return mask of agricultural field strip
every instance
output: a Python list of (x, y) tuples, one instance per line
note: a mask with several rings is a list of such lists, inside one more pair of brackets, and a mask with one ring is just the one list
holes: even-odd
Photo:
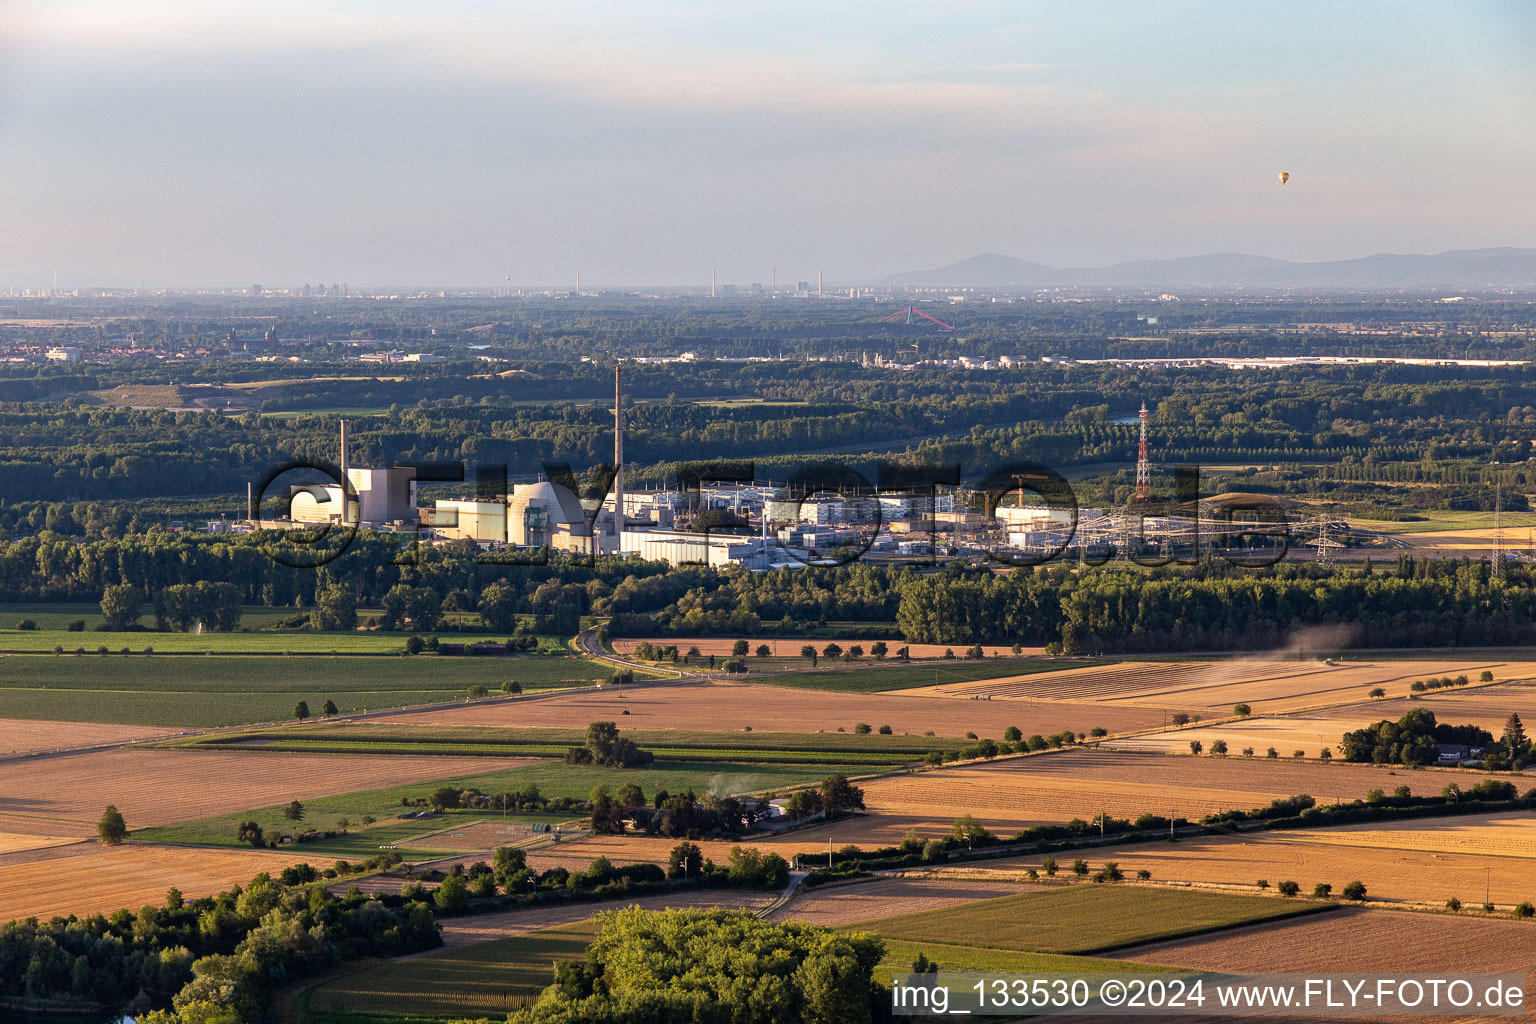
[[(1247, 685), (1251, 683), (1268, 683), (1282, 681), (1286, 679), (1301, 679), (1324, 675), (1320, 672), (1307, 672), (1284, 676), (1268, 676), (1239, 681), (1228, 680), (1211, 684), (1125, 695), (1127, 699), (1146, 699), (1216, 689), (1222, 689)], [(1259, 703), (1293, 697), (1305, 697), (1337, 692), (1346, 688), (1356, 688), (1366, 684), (1350, 683), (1347, 687), (1343, 685), (1290, 693), (1282, 697), (1256, 697), (1249, 699), (1248, 703)], [(1408, 681), (1414, 678), (1423, 678), (1413, 673), (1373, 681), (1375, 685), (1386, 685)], [(1502, 664), (1469, 665), (1464, 670), (1469, 672), (1506, 667)]]
[[(1487, 698), (1506, 688), (1532, 687), (1536, 678), (1518, 677), (1436, 691), (1414, 698), (1411, 705), (1404, 706), (1409, 698), (1368, 698), (1263, 711), (1243, 717), (1228, 715), (1174, 728), (1154, 727), (1116, 734), (1104, 742), (1114, 749), (1163, 751), (1168, 748), (1180, 748), (1190, 739), (1224, 738), (1240, 745), (1254, 739), (1255, 746), (1278, 738), (1285, 741), (1284, 732), (1271, 735), (1265, 723), (1293, 723), (1311, 725), (1334, 719), (1330, 714), (1354, 710), (1363, 714), (1359, 719), (1341, 718), (1327, 731), (1341, 737), (1343, 733), (1376, 721), (1389, 720), (1414, 707), (1430, 707), (1444, 721), (1457, 714), (1460, 719), (1484, 717), (1488, 728), (1497, 733), (1510, 710), (1524, 710), (1505, 705), (1494, 711), (1485, 712), (1477, 706), (1479, 697)], [(1165, 735), (1169, 742), (1139, 747), (1129, 741), (1145, 741)], [(1248, 698), (1249, 703), (1258, 703), (1266, 698)], [(1224, 731), (1223, 736), (1213, 737), (1212, 733), (1219, 729)]]
[(1423, 917), (1395, 910), (1346, 908), (1325, 917), (1305, 917), (1233, 929), (1209, 935), (1155, 942), (1120, 951), (1119, 955), (1133, 962), (1176, 963), (1190, 970), (1241, 973), (1272, 971), (1277, 962), (1286, 964), (1286, 971), (1376, 973), (1471, 971), (1536, 973), (1536, 949), (1530, 941), (1530, 923), (1439, 914), (1431, 926)]
[(1200, 934), (1248, 924), (1334, 910), (1335, 904), (1211, 893), (1132, 884), (1102, 886), (1078, 883), (847, 924), (846, 930), (869, 930), (888, 938), (920, 941), (942, 934), (948, 944), (1053, 953), (1093, 954), (1150, 942)]
[[(1338, 673), (1355, 674), (1364, 666), (1352, 663), (1303, 671), (1259, 673), (1243, 678), (1220, 678), (1193, 685), (1170, 687), (1146, 679), (1187, 678), (1192, 673), (1205, 672), (1222, 664), (1215, 662), (1133, 670), (1134, 678), (1128, 683), (1123, 679), (1127, 672), (1124, 666), (1107, 666), (1097, 670), (1079, 670), (1062, 680), (1027, 677), (941, 685), (938, 690), (957, 695), (1025, 696), (1040, 700), (1120, 702), (1154, 701), (1186, 695), (1278, 683), (1290, 679), (1304, 679)], [(1233, 699), (1252, 704), (1322, 695), (1360, 687), (1394, 684), (1426, 676), (1425, 668), (1396, 675), (1344, 682), (1321, 689), (1287, 693), (1278, 696), (1234, 694)], [(1507, 663), (1494, 662), (1475, 664), (1457, 664), (1451, 671), (1468, 673), (1509, 667)], [(1447, 666), (1437, 665), (1431, 674), (1444, 674)]]
[[(359, 757), (293, 754), (285, 757), (259, 758), (219, 751), (172, 751), (119, 748), (60, 757), (31, 760), (7, 767), (8, 801), (26, 793), (27, 810), (44, 833), (53, 822), (94, 820), (106, 802), (116, 803), (133, 829), (226, 813), (276, 801), (328, 799), (364, 784), (408, 784), (506, 769), (507, 763), (498, 759)], [(31, 831), (13, 817), (6, 831)]]
[[(226, 801), (211, 813), (200, 809), (174, 818), (174, 823), (142, 828), (126, 806), (122, 808), (138, 840), (187, 845), (236, 846), (235, 827), (241, 820), (252, 819), (269, 828), (287, 830), (281, 813), (287, 800), (297, 795), (305, 802), (310, 824), (317, 825), (343, 815), (355, 820), (361, 815), (392, 816), (400, 812), (402, 798), (423, 799), (440, 786), (475, 787), (491, 793), (515, 790), (533, 782), (547, 798), (585, 797), (597, 783), (615, 783), (615, 770), (588, 766), (575, 767), (547, 760), (532, 760), (519, 764), (500, 761), (471, 773), (450, 774), (437, 770), (416, 776), (416, 781), (345, 791), (335, 789), (308, 797), (288, 791)], [(858, 766), (818, 765), (746, 765), (716, 762), (660, 762), (626, 771), (623, 778), (641, 785), (648, 794), (663, 788), (675, 793), (693, 787), (697, 792), (726, 791), (736, 794), (785, 791), (789, 787), (815, 783), (829, 773), (857, 776)], [(378, 848), (371, 829), (360, 829), (334, 841), (320, 841), (307, 848), (314, 850), (349, 846), (349, 856)], [(522, 815), (522, 820), (560, 820), (546, 815)], [(184, 752), (157, 752), (173, 759), (190, 756)], [(275, 801), (261, 806), (256, 803), (262, 796)], [(286, 758), (261, 758), (260, 762), (281, 762)], [(446, 763), (451, 759), (431, 757), (432, 762)], [(386, 765), (399, 759), (377, 758)], [(7, 831), (27, 831), (12, 825)], [(298, 760), (308, 755), (287, 755)]]
[[(320, 741), (285, 740), (251, 745), (227, 744), (216, 749), (256, 754), (311, 753), (344, 756), (434, 756), (454, 757), (475, 756), (518, 758), (562, 758), (572, 745), (516, 744), (459, 745), (451, 746), (396, 744), (343, 744)], [(755, 748), (704, 748), (646, 745), (645, 749), (661, 760), (779, 764), (807, 764), (893, 766), (919, 759), (920, 754), (842, 751), (766, 750)]]
[[(892, 726), (895, 732), (918, 734), (931, 729), (940, 734), (961, 735), (969, 731), (999, 740), (1007, 726), (1017, 725), (1028, 733), (1052, 734), (1069, 727), (1079, 732), (1100, 725), (1116, 733), (1159, 725), (1162, 713), (1151, 709), (1041, 702), (1024, 706), (933, 697), (835, 692), (807, 689), (786, 700), (780, 690), (751, 683), (700, 683), (691, 680), (632, 689), (621, 695), (609, 688), (568, 691), (552, 695), (538, 706), (460, 707), (422, 714), (401, 713), (396, 721), (429, 723), (435, 725), (559, 725), (610, 719), (635, 730), (675, 728), (704, 731), (805, 732), (819, 727), (830, 734), (841, 728), (852, 729), (857, 722)], [(633, 717), (619, 718), (627, 708)]]
[[(531, 843), (544, 841), (550, 834), (534, 832), (525, 825), (517, 825), (501, 819), (481, 818), (462, 824), (453, 824), (428, 832), (402, 838), (384, 845), (388, 848), (419, 850), (432, 850), (421, 844), (433, 841), (438, 843), (438, 849), (447, 856), (467, 853), (488, 852), (503, 846), (526, 847)], [(574, 828), (563, 829), (563, 833), (577, 838), (588, 830), (584, 819), (567, 819), (556, 823)], [(488, 836), (479, 842), (470, 839), (482, 832), (489, 832)], [(443, 842), (449, 840), (465, 840), (458, 842)]]
[[(511, 727), (495, 730), (450, 726), (431, 731), (384, 726), (364, 726), (320, 729), (294, 724), (277, 730), (260, 729), (176, 737), (150, 744), (159, 748), (395, 755), (563, 756), (568, 748), (584, 744), (585, 730)], [(676, 730), (625, 730), (625, 735), (663, 759), (694, 759), (775, 762), (895, 764), (918, 759), (928, 752), (962, 746), (969, 741), (946, 737), (922, 737), (848, 733), (710, 733)]]
[[(500, 1016), (542, 990), (552, 979), (552, 960), (580, 958), (595, 931), (594, 913), (622, 905), (583, 904), (567, 907), (539, 908), (503, 914), (472, 915), (443, 921), (443, 947), (386, 961), (322, 981), (311, 989), (307, 1002), (311, 1012), (342, 1011), (384, 1020), (404, 1014), (461, 1019), (467, 1014)], [(748, 892), (682, 892), (666, 896), (644, 897), (629, 902), (651, 910), (672, 907), (718, 907), (754, 909), (766, 902), (766, 897)]]
[(246, 850), (211, 850), (131, 844), (113, 848), (93, 849), (59, 862), (43, 859), (27, 863), (0, 866), (0, 921), (31, 916), (47, 919), (55, 915), (111, 913), (119, 909), (135, 909), (149, 902), (160, 903), (169, 887), (179, 887), (189, 898), (210, 895), (247, 881), (260, 871), (274, 872), (304, 858), (297, 851), (286, 853)]
[(888, 776), (864, 783), (866, 804), (874, 817), (903, 816), (912, 824), (948, 821), (969, 812), (993, 828), (1016, 829), (1037, 821), (1058, 821), (1104, 813), (1131, 819), (1142, 813), (1167, 815), (1172, 811), (1192, 819), (1223, 810), (1246, 810), (1306, 791), (1325, 804), (1334, 798), (1363, 798), (1369, 789), (1408, 783), (1416, 790), (1437, 792), (1452, 779), (1465, 787), (1495, 776), (1453, 769), (1391, 770), (1375, 766), (1242, 758), (1215, 759), (1095, 748), (967, 762), (929, 771)]
[(875, 977), (888, 981), (891, 976), (909, 973), (912, 962), (921, 954), (941, 964), (941, 970), (949, 972), (1041, 976), (1057, 974), (1108, 973), (1121, 975), (1185, 973), (1187, 969), (1152, 963), (1067, 954), (1037, 953), (986, 947), (955, 945), (942, 942), (886, 939), (886, 954), (876, 969)]
[(835, 883), (811, 889), (799, 888), (788, 902), (774, 908), (767, 918), (775, 922), (795, 920), (831, 928), (911, 912), (973, 903), (980, 900), (1038, 890), (1043, 887), (1009, 881), (946, 879), (903, 874), (892, 876), (878, 876), (849, 883)]
[[(1090, 695), (1097, 692), (1123, 692), (1125, 687), (1123, 680), (1128, 671), (1126, 664), (1119, 663), (1068, 670), (1065, 678), (1056, 679), (1057, 671), (969, 682), (939, 684), (938, 690), (965, 696), (993, 693), (1022, 691), (1030, 687), (1045, 693), (1058, 691)], [(1145, 679), (1148, 675), (1161, 676), (1188, 675), (1189, 666), (1159, 664), (1154, 667), (1132, 670), (1138, 679)]]
[[(1237, 837), (1216, 835), (1181, 839), (1179, 843), (1143, 842), (1081, 852), (1091, 865), (1114, 859), (1128, 876), (1143, 868), (1152, 874), (1151, 886), (1182, 890), (1254, 893), (1257, 879), (1267, 879), (1272, 886), (1286, 879), (1297, 881), (1306, 892), (1317, 882), (1329, 883), (1337, 894), (1346, 883), (1358, 880), (1365, 885), (1370, 899), (1404, 907), (1440, 910), (1453, 897), (1468, 905), (1481, 904), (1487, 898), (1503, 910), (1534, 897), (1530, 859), (1466, 851), (1461, 853), (1371, 849), (1323, 842), (1314, 843), (1254, 841), (1254, 833)], [(1042, 854), (1006, 857), (974, 867), (942, 869), (945, 876), (1025, 880), (1028, 869), (1040, 869)], [(1256, 897), (1283, 901), (1282, 896)]]

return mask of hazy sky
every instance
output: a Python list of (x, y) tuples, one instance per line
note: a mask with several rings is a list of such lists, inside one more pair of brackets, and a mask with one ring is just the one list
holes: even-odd
[(1536, 3), (1306, 3), (765, 3), (268, 0), (0, 0), (0, 282), (41, 286), (57, 268), (61, 283), (465, 284), (564, 283), (707, 283), (712, 264), (723, 282), (811, 279), (823, 267), (830, 283), (928, 267), (991, 250), (1063, 267), (1228, 250), (1310, 260), (1536, 242)]

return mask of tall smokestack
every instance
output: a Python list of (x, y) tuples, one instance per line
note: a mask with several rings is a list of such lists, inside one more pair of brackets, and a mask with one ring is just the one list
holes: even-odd
[(257, 512), (254, 495), (253, 484), (248, 481), (248, 493), (247, 497), (248, 515), (248, 519), (254, 523), (257, 518)]
[(817, 294), (823, 294), (823, 273), (821, 269), (818, 269), (817, 280)]
[(349, 507), (348, 491), (350, 482), (349, 477), (349, 462), (347, 438), (347, 421), (343, 419), (340, 423), (340, 445), (341, 491), (341, 522), (344, 526), (348, 521)]
[(623, 397), (620, 366), (615, 364), (615, 431), (614, 454), (616, 472), (614, 480), (615, 522), (616, 540), (621, 549), (624, 518), (623, 467), (624, 463), (623, 446)]
[(710, 298), (716, 298), (716, 273), (715, 268), (712, 267), (711, 271), (711, 275)]

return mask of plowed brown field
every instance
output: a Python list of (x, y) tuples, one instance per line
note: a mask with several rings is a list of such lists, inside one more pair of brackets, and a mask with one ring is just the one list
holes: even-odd
[(45, 919), (57, 915), (107, 913), (124, 908), (136, 910), (147, 903), (160, 904), (171, 886), (180, 889), (188, 899), (210, 895), (244, 883), (261, 871), (275, 872), (304, 858), (291, 853), (198, 849), (130, 844), (113, 848), (86, 849), (79, 856), (0, 867), (0, 921), (36, 916)]
[(105, 804), (116, 804), (131, 828), (172, 823), (298, 799), (302, 801), (340, 793), (502, 769), (523, 763), (512, 759), (421, 756), (341, 756), (222, 751), (117, 749), (6, 764), (4, 792), (0, 792), (0, 823), (6, 831), (55, 835), (91, 835)]
[(107, 743), (154, 739), (172, 735), (176, 730), (151, 726), (16, 719), (0, 719), (0, 755), (6, 754)]
[(941, 736), (962, 736), (969, 731), (998, 740), (1009, 725), (1016, 725), (1026, 734), (1048, 734), (1068, 729), (1084, 732), (1098, 725), (1113, 733), (1156, 726), (1164, 720), (1161, 710), (1059, 702), (1031, 704), (956, 700), (951, 698), (911, 696), (909, 690), (894, 694), (858, 694), (790, 689), (746, 683), (687, 683), (650, 685), (617, 691), (559, 693), (542, 699), (485, 706), (469, 706), (393, 716), (389, 721), (403, 724), (572, 726), (596, 720), (614, 720), (623, 728), (735, 731), (749, 726), (757, 731), (834, 732), (840, 727), (851, 732), (857, 723), (889, 724), (897, 734), (932, 731)]

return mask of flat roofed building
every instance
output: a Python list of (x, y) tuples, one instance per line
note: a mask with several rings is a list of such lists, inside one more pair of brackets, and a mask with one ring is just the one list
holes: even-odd
[(665, 562), (672, 565), (703, 564), (715, 566), (741, 564), (751, 568), (768, 568), (771, 551), (765, 551), (761, 537), (714, 533), (709, 534), (674, 530), (626, 530), (622, 534), (621, 553), (637, 555), (644, 560)]
[(441, 499), (436, 502), (428, 523), (436, 535), (449, 540), (464, 539), (480, 542), (504, 543), (508, 540), (507, 519), (507, 504), (503, 501), (483, 501), (452, 499)]
[(397, 524), (413, 525), (420, 521), (416, 505), (416, 469), (409, 467), (352, 468), (347, 471), (353, 494), (345, 515), (342, 514), (342, 487), (334, 484), (310, 485), (294, 490), (289, 514), (295, 522), (314, 523), (353, 523), (371, 527)]

